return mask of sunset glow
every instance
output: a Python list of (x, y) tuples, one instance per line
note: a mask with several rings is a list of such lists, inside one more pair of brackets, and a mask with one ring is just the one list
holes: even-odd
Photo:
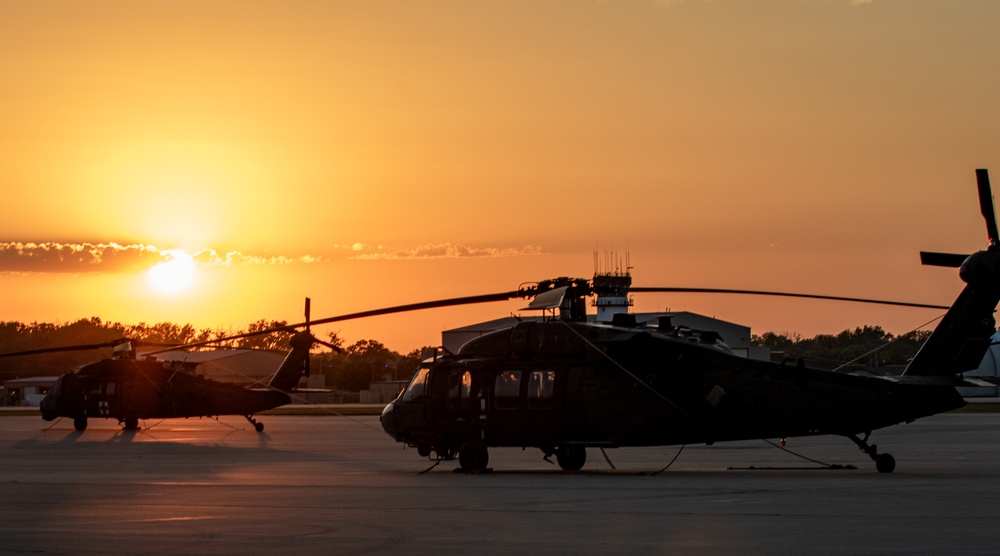
[(149, 279), (154, 288), (163, 293), (174, 294), (181, 292), (191, 285), (195, 276), (195, 265), (191, 256), (181, 251), (174, 250), (169, 252), (168, 260), (158, 263), (149, 270)]
[[(0, 321), (62, 322), (94, 316), (125, 323), (169, 321), (213, 328), (241, 327), (260, 319), (301, 321), (303, 297), (312, 297), (314, 318), (401, 304), (516, 289), (521, 283), (556, 277), (593, 275), (593, 252), (629, 252), (635, 285), (743, 288), (950, 303), (962, 286), (954, 271), (919, 266), (918, 250), (972, 252), (987, 243), (976, 197), (974, 168), (989, 167), (1000, 184), (1000, 61), (995, 22), (1000, 21), (1000, 2), (785, 0), (761, 3), (730, 0), (653, 0), (471, 3), (452, 1), (134, 3), (54, 1), (0, 3), (0, 153), (4, 198), (0, 227)], [(925, 311), (779, 300), (660, 294), (635, 298), (636, 311), (687, 310), (767, 330), (811, 335), (874, 323), (900, 334), (936, 316)], [(328, 329), (352, 341), (373, 337), (402, 352), (440, 341), (440, 330), (507, 315), (525, 305), (513, 302), (341, 323)]]

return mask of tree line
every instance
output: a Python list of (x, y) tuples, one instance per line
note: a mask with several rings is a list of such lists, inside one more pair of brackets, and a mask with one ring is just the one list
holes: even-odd
[[(0, 322), (0, 354), (66, 346), (91, 345), (128, 339), (139, 352), (170, 346), (219, 340), (226, 337), (263, 332), (256, 335), (213, 343), (212, 348), (251, 349), (282, 351), (289, 349), (288, 340), (294, 332), (282, 329), (289, 324), (285, 321), (258, 321), (251, 323), (244, 329), (197, 329), (189, 324), (181, 325), (166, 323), (129, 325), (104, 321), (94, 317), (64, 324)], [(420, 348), (403, 355), (389, 349), (377, 340), (364, 339), (347, 346), (335, 333), (330, 332), (328, 342), (340, 348), (342, 352), (325, 351), (312, 354), (310, 364), (311, 373), (323, 373), (328, 388), (354, 392), (366, 389), (372, 381), (408, 379), (419, 365)], [(74, 351), (62, 351), (15, 357), (0, 357), (0, 382), (11, 379), (38, 376), (57, 376), (90, 362), (112, 356), (112, 347)]]
[[(94, 317), (64, 324), (0, 322), (0, 353), (5, 353), (64, 346), (97, 344), (127, 338), (140, 350), (172, 345), (210, 341), (233, 336), (264, 331), (268, 332), (218, 343), (214, 347), (287, 351), (291, 331), (282, 329), (288, 322), (261, 320), (251, 323), (244, 329), (196, 329), (192, 326), (167, 323), (129, 325), (106, 322)], [(752, 336), (752, 344), (768, 347), (777, 357), (804, 358), (812, 366), (837, 366), (848, 362), (860, 367), (882, 367), (907, 364), (930, 334), (926, 331), (918, 331), (896, 336), (877, 326), (864, 326), (831, 335), (818, 335), (808, 339), (795, 334), (778, 334), (771, 332)], [(331, 333), (328, 341), (344, 351), (321, 351), (312, 355), (310, 366), (312, 372), (324, 374), (328, 388), (353, 392), (367, 389), (370, 382), (408, 379), (418, 366), (421, 348), (403, 355), (370, 338), (345, 346), (342, 339)], [(111, 348), (82, 351), (65, 351), (18, 357), (0, 357), (0, 381), (31, 376), (55, 376), (85, 364), (111, 355)]]
[(803, 358), (812, 366), (823, 367), (834, 367), (846, 364), (868, 368), (880, 368), (906, 364), (916, 353), (930, 335), (930, 331), (921, 330), (895, 336), (878, 326), (866, 326), (845, 330), (835, 335), (820, 335), (810, 338), (805, 338), (795, 334), (776, 334), (772, 332), (751, 336), (752, 344), (771, 348), (772, 356), (785, 357), (792, 359)]

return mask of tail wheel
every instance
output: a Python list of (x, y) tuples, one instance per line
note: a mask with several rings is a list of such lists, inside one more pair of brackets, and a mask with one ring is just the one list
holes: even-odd
[(265, 426), (261, 423), (255, 420), (252, 415), (245, 415), (245, 418), (251, 423), (255, 430), (259, 433), (263, 431)]
[(87, 428), (87, 417), (83, 416), (74, 418), (74, 426), (75, 430), (82, 432)]
[(556, 458), (559, 465), (564, 471), (578, 471), (583, 467), (586, 461), (586, 449), (582, 446), (562, 446), (556, 452)]
[(473, 471), (485, 469), (489, 461), (489, 456), (487, 447), (484, 442), (477, 440), (472, 440), (465, 443), (459, 451), (459, 461), (461, 469), (465, 471)]
[(879, 455), (875, 458), (876, 468), (879, 473), (891, 473), (895, 470), (896, 463), (893, 456), (887, 453), (884, 453)]

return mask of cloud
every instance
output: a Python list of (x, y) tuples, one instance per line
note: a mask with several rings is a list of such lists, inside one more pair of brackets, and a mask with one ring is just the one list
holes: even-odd
[(122, 245), (115, 243), (60, 243), (52, 242), (40, 243), (0, 242), (0, 272), (43, 272), (66, 273), (97, 272), (125, 272), (154, 265), (165, 257), (154, 247), (140, 244)]
[[(146, 244), (30, 242), (0, 242), (0, 273), (121, 273), (143, 271), (170, 259), (175, 251)], [(531, 245), (516, 247), (473, 247), (461, 244), (443, 243), (389, 251), (383, 246), (357, 242), (334, 245), (332, 249), (349, 260), (369, 261), (380, 260), (415, 260), (469, 258), (493, 258), (543, 255), (542, 247)], [(326, 263), (331, 261), (331, 257), (309, 254), (297, 256), (248, 254), (237, 251), (219, 252), (209, 247), (190, 254), (196, 264), (204, 266), (247, 267)]]
[(240, 267), (247, 266), (274, 266), (294, 264), (313, 264), (328, 261), (323, 256), (305, 255), (297, 257), (277, 256), (266, 257), (262, 256), (245, 254), (238, 251), (231, 251), (221, 255), (212, 249), (204, 249), (192, 254), (193, 259), (200, 264)]
[(477, 248), (460, 244), (443, 243), (439, 244), (430, 244), (410, 249), (404, 249), (388, 252), (381, 251), (352, 255), (350, 259), (365, 260), (391, 260), (424, 259), (464, 258), (474, 257), (491, 258), (539, 255), (543, 253), (541, 247), (530, 245), (522, 247), (495, 247)]
[[(106, 243), (69, 243), (47, 242), (40, 243), (0, 242), (0, 272), (39, 273), (87, 273), (92, 272), (115, 273), (132, 272), (147, 269), (172, 257), (173, 249), (160, 249), (153, 245)], [(192, 254), (194, 262), (205, 265), (240, 266), (271, 266), (293, 264), (310, 264), (324, 262), (325, 258), (319, 256), (307, 255), (297, 257), (249, 255), (234, 251), (221, 255), (211, 249), (203, 249)]]
[[(668, 7), (676, 6), (680, 6), (700, 0), (654, 0), (652, 2), (656, 5)], [(875, 2), (875, 0), (847, 0), (851, 6), (859, 6), (871, 4)], [(716, 0), (701, 0), (699, 1), (704, 4), (712, 4)]]

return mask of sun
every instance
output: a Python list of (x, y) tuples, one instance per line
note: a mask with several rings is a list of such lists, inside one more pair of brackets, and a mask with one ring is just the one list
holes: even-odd
[(177, 250), (171, 250), (164, 253), (168, 256), (166, 261), (157, 264), (148, 271), (149, 280), (153, 287), (160, 292), (172, 294), (181, 292), (187, 288), (193, 283), (195, 271), (195, 264), (192, 256), (183, 251)]

